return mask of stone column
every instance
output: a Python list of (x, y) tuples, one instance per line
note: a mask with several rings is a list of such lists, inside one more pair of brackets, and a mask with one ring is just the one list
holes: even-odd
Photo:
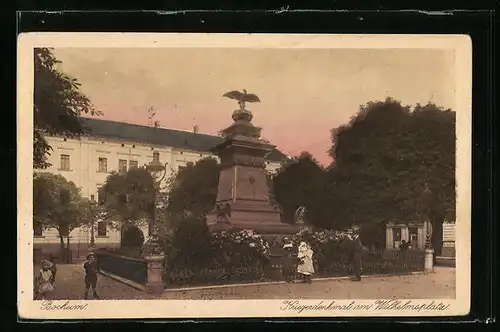
[(401, 229), (401, 240), (405, 240), (405, 242), (408, 242), (409, 233), (408, 230), (408, 226), (403, 226)]
[(386, 228), (386, 249), (392, 249), (393, 247), (393, 230), (392, 225), (387, 225)]
[(424, 252), (424, 270), (426, 273), (430, 273), (434, 272), (433, 266), (434, 260), (433, 258), (434, 254), (434, 250), (432, 249), (425, 249)]
[(153, 255), (144, 257), (147, 264), (147, 275), (146, 292), (152, 294), (159, 294), (163, 293), (165, 287), (163, 277), (164, 270), (165, 256), (163, 255)]
[(418, 248), (420, 249), (424, 249), (425, 243), (425, 233), (423, 225), (419, 225), (418, 228)]

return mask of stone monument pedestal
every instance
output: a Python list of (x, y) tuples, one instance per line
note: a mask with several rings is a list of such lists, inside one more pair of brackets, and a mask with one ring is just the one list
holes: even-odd
[(234, 123), (222, 131), (223, 141), (211, 150), (221, 159), (221, 168), (215, 209), (207, 215), (207, 223), (210, 231), (225, 231), (250, 229), (263, 236), (271, 245), (271, 266), (275, 269), (281, 269), (281, 265), (277, 263), (283, 253), (281, 241), (283, 237), (292, 235), (298, 231), (300, 227), (289, 225), (281, 222), (280, 211), (270, 203), (270, 196), (265, 168), (265, 157), (276, 147), (264, 141), (260, 137), (261, 128), (255, 126), (251, 123), (252, 113), (244, 109), (240, 109), (233, 112), (232, 116)]

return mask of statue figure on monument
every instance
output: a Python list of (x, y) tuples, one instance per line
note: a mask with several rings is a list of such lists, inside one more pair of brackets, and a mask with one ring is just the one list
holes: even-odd
[(260, 102), (260, 101), (259, 97), (255, 94), (250, 93), (250, 94), (244, 89), (243, 88), (242, 92), (236, 90), (227, 92), (222, 96), (232, 99), (237, 100), (240, 107), (240, 110), (245, 111), (246, 103)]
[(295, 222), (298, 224), (304, 224), (306, 220), (307, 209), (305, 206), (301, 206), (296, 210), (295, 215)]
[(231, 206), (229, 203), (221, 204), (223, 203), (219, 203), (217, 204), (216, 205), (216, 212), (217, 222), (229, 223), (229, 222), (231, 215)]

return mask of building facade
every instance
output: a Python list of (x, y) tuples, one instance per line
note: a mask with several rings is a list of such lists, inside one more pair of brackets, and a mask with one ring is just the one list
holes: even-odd
[[(412, 248), (424, 249), (426, 238), (426, 231), (424, 223), (407, 223), (409, 224), (388, 223), (386, 226), (386, 232), (385, 236), (386, 242), (386, 249), (399, 249), (402, 239), (411, 244)], [(448, 257), (455, 257), (455, 223), (447, 221), (443, 225), (443, 242), (442, 255)]]
[[(60, 174), (80, 188), (82, 196), (90, 198), (93, 194), (97, 201), (99, 193), (99, 188), (103, 186), (111, 172), (123, 172), (132, 167), (141, 167), (152, 161), (154, 150), (160, 154), (160, 162), (166, 164), (166, 175), (161, 185), (165, 187), (169, 178), (189, 163), (208, 157), (217, 158), (210, 150), (221, 141), (221, 137), (197, 133), (196, 128), (191, 132), (155, 127), (150, 127), (117, 122), (97, 119), (83, 118), (81, 122), (87, 134), (76, 138), (57, 137), (51, 136), (46, 138), (52, 149), (47, 161), (53, 165), (47, 169), (34, 171)], [(120, 230), (110, 229), (104, 222), (98, 222), (95, 228), (95, 245), (113, 247), (118, 246), (120, 241)], [(60, 241), (56, 229), (34, 229), (34, 242), (35, 248), (50, 250), (57, 250)], [(82, 228), (77, 228), (70, 233), (70, 244), (74, 254), (78, 255), (88, 246), (90, 239), (90, 230)], [(266, 157), (266, 171), (275, 172), (287, 158), (279, 150), (275, 150)], [(143, 225), (141, 229), (147, 237), (147, 225)]]

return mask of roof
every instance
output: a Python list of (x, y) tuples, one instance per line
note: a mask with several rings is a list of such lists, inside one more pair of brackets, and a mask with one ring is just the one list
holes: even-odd
[[(218, 136), (164, 128), (159, 128), (113, 121), (81, 117), (80, 121), (85, 132), (89, 136), (121, 139), (159, 145), (170, 146), (176, 148), (211, 153), (210, 149), (222, 142), (222, 138)], [(268, 155), (267, 160), (281, 162), (288, 158), (280, 151), (276, 149)]]

